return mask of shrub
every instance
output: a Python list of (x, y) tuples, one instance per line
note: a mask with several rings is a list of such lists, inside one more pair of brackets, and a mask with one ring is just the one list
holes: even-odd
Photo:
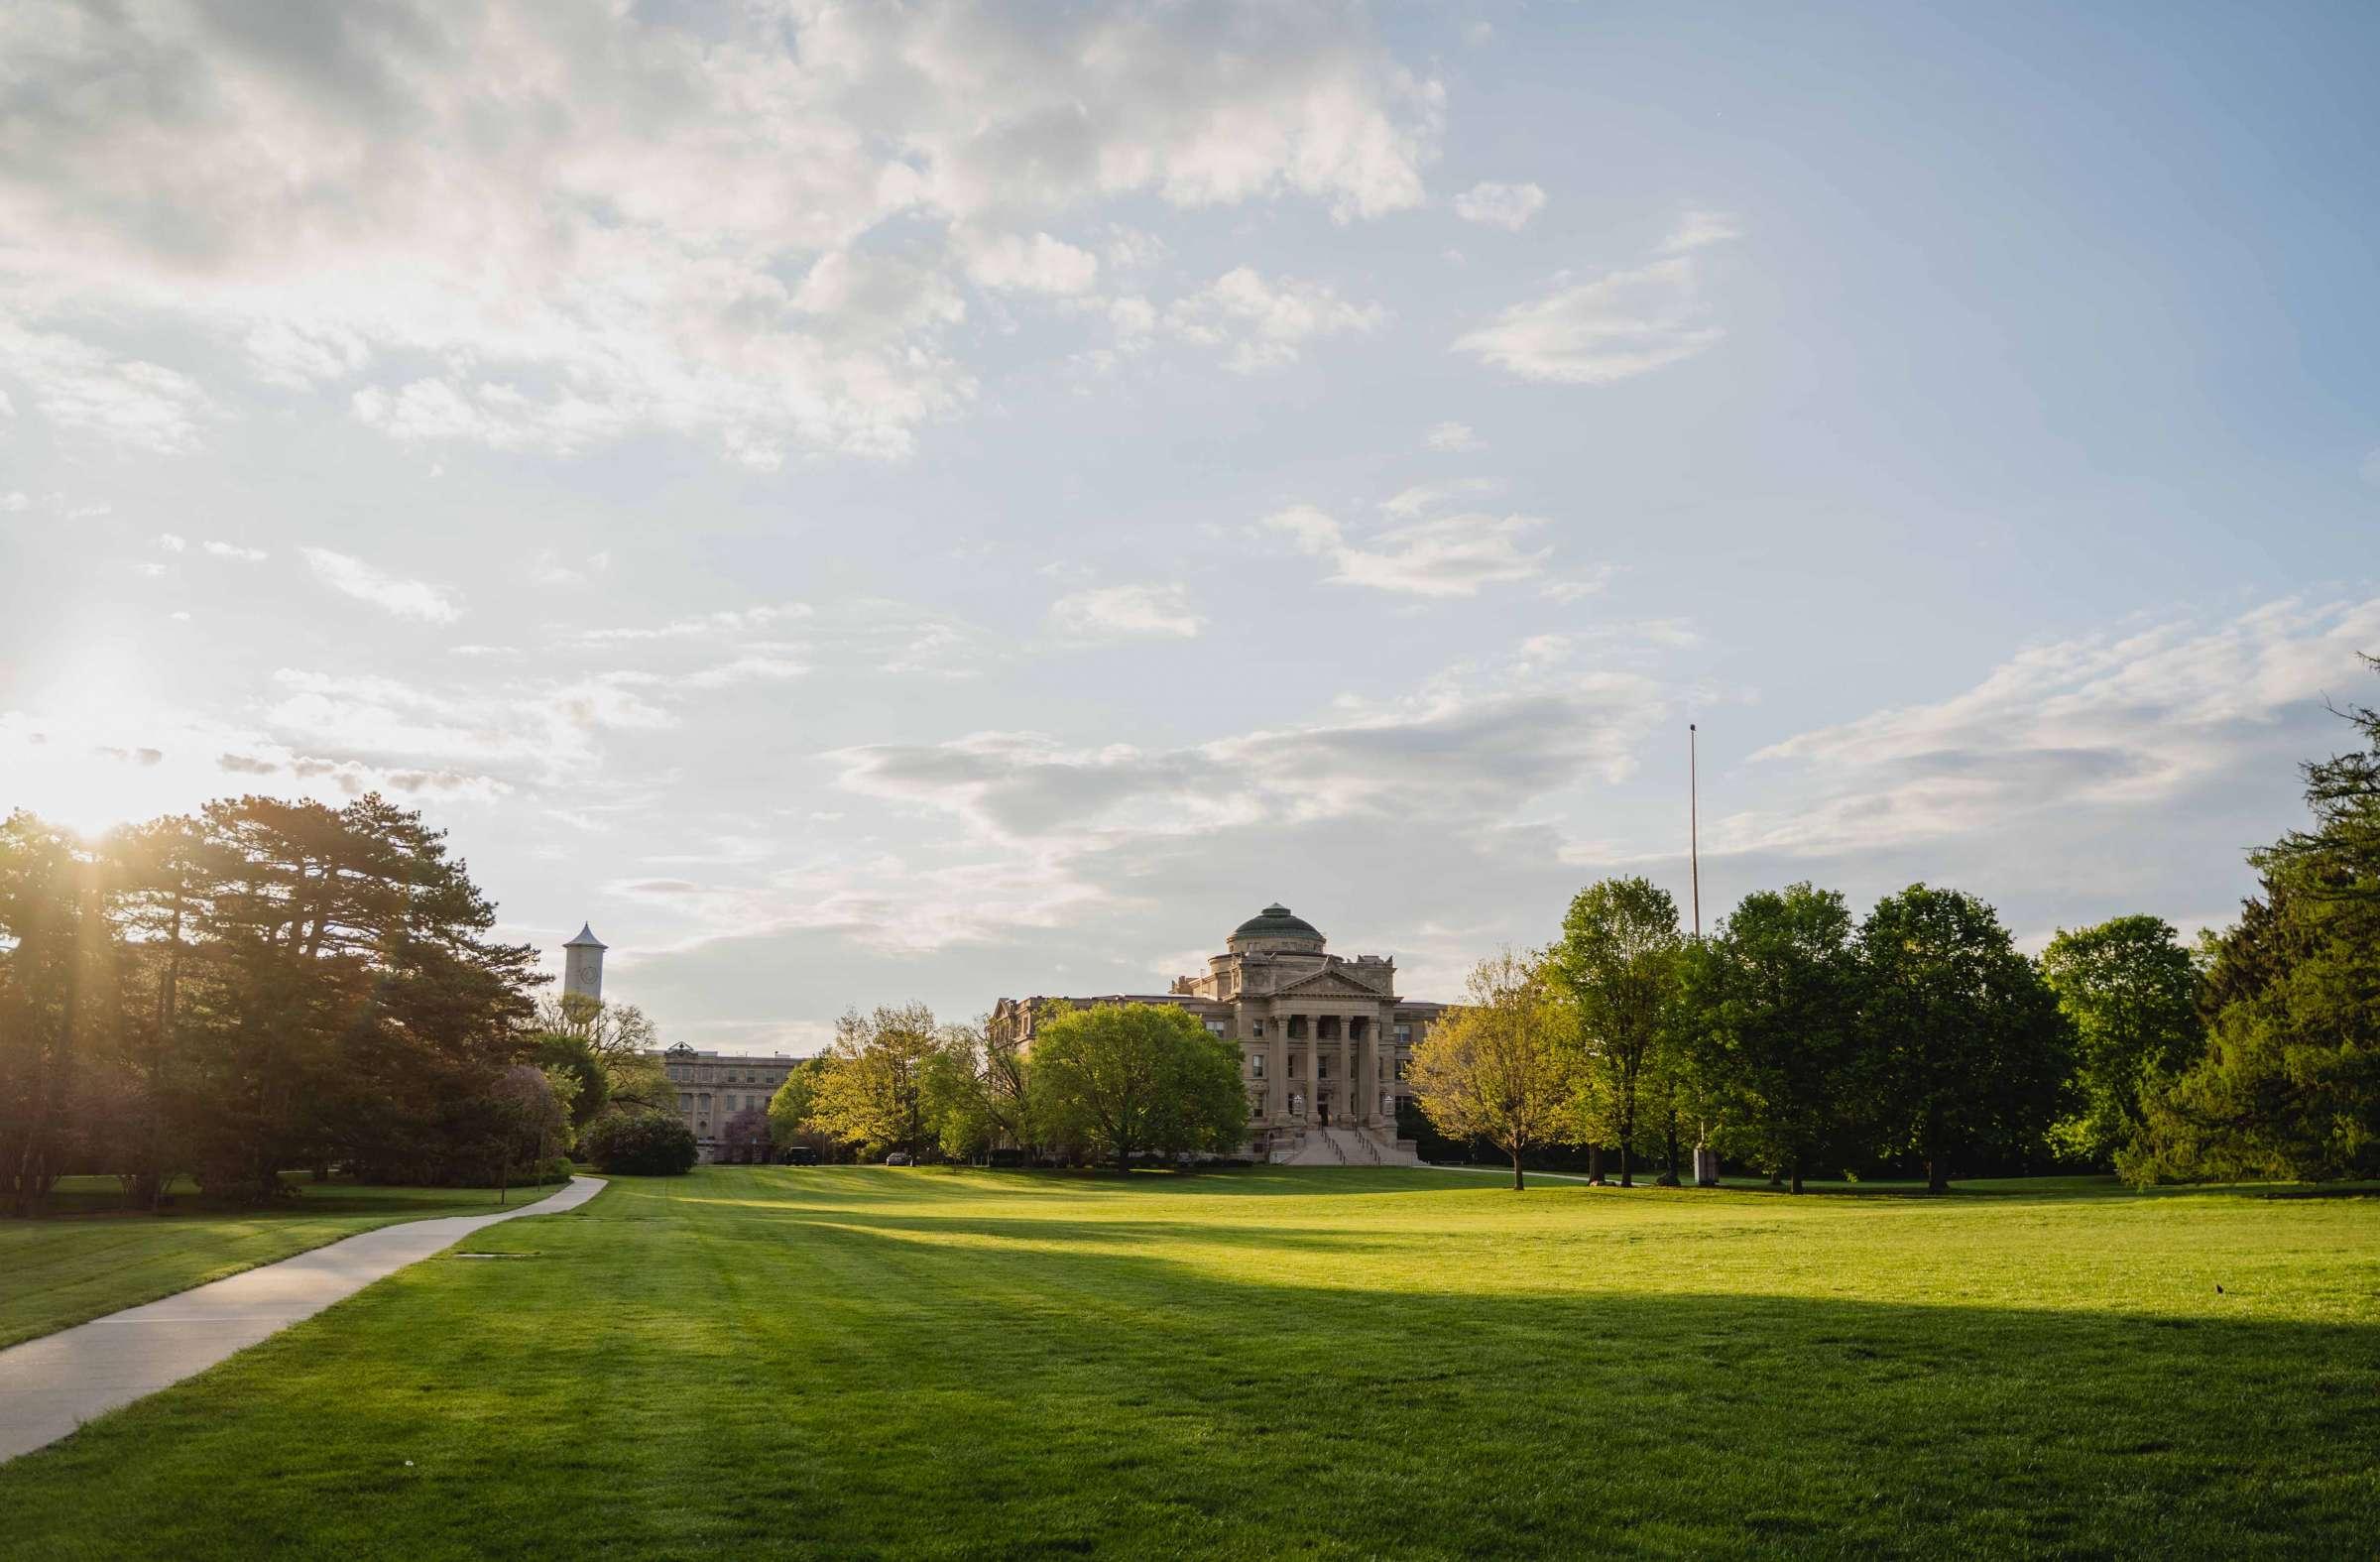
[(695, 1137), (681, 1120), (656, 1113), (606, 1113), (588, 1131), (581, 1145), (590, 1159), (604, 1171), (632, 1175), (673, 1175), (688, 1172), (700, 1155)]

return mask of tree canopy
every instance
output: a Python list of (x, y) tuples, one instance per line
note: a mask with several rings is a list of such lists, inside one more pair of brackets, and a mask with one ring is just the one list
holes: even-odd
[(1580, 1130), (1575, 1105), (1578, 1072), (1575, 1025), (1549, 985), (1545, 959), (1520, 956), (1507, 949), (1476, 965), (1467, 981), (1467, 1003), (1446, 1012), (1414, 1050), (1409, 1073), (1415, 1100), (1438, 1131), (1451, 1138), (1488, 1141), (1510, 1155), (1515, 1190), (1524, 1188), (1523, 1156), (1534, 1147), (1574, 1140)]
[(1031, 1042), (1029, 1088), (1033, 1122), (1050, 1142), (1072, 1143), (1128, 1169), (1135, 1155), (1150, 1151), (1172, 1154), (1231, 1152), (1247, 1140), (1249, 1106), (1242, 1086), (1240, 1048), (1210, 1034), (1195, 1017), (1171, 1005), (1102, 1004), (1055, 1015), (1040, 1024)]
[(176, 1171), (193, 1171), (212, 1190), (276, 1197), (281, 1167), (341, 1161), (388, 1180), (449, 1180), (486, 1171), (481, 1110), (501, 1070), (517, 1060), (539, 976), (534, 948), (494, 940), (495, 909), (421, 817), (368, 793), (343, 807), (247, 795), (85, 843), (20, 813), (0, 827), (0, 1172), (11, 1209), (32, 1208), (75, 1157), (102, 1159), (151, 1191)]
[(1682, 965), (1687, 1037), (1728, 1150), (1764, 1170), (1789, 1177), (1792, 1191), (1800, 1193), (1806, 1171), (1837, 1168), (1868, 1147), (1855, 1143), (1871, 1084), (1862, 1065), (1861, 971), (1850, 912), (1842, 895), (1800, 883), (1779, 891), (1748, 894), (1709, 938), (1690, 948)]
[(1886, 1152), (1914, 1154), (1923, 1164), (1930, 1190), (1945, 1190), (1956, 1166), (2037, 1144), (2059, 1110), (2072, 1056), (2071, 1027), (2039, 971), (2016, 948), (1992, 908), (1968, 894), (1919, 884), (1878, 901), (1858, 934), (1863, 966), (1865, 1046), (1878, 1073), (1881, 1136)]
[(1579, 1099), (1584, 1131), (1592, 1141), (1613, 1143), (1620, 1152), (1620, 1183), (1631, 1186), (1642, 1082), (1649, 1067), (1659, 1067), (1656, 1051), (1671, 1041), (1678, 990), (1678, 965), (1684, 947), (1673, 897), (1642, 877), (1602, 881), (1583, 890), (1572, 901), (1558, 942), (1547, 953), (1547, 971), (1566, 993), (1577, 1024), (1584, 1071)]

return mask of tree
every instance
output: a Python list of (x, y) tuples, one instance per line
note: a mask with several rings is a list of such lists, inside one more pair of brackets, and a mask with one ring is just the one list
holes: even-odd
[(368, 794), (340, 808), (252, 796), (211, 802), (194, 818), (167, 818), (86, 844), (20, 814), (0, 830), (0, 1192), (14, 1208), (41, 1197), (72, 1151), (104, 1157), (139, 1202), (154, 1203), (174, 1170), (192, 1169), (207, 1187), (263, 1201), (281, 1196), (282, 1167), (342, 1161), (386, 1180), (444, 1180), (486, 1162), (483, 1101), (518, 1047), (538, 976), (534, 949), (493, 940), (494, 909), (422, 817)]
[(893, 1008), (880, 1007), (867, 1017), (850, 1011), (838, 1021), (836, 1036), (825, 1055), (813, 1088), (807, 1125), (839, 1141), (865, 1146), (873, 1153), (896, 1145), (916, 1156), (926, 1137), (924, 1086), (927, 1063), (944, 1045), (930, 1009), (920, 1003)]
[(660, 1047), (655, 1027), (637, 1006), (603, 1002), (581, 994), (563, 993), (550, 996), (538, 1005), (535, 1026), (539, 1039), (558, 1036), (593, 1058), (603, 1077), (598, 1106), (586, 1115), (615, 1102), (624, 1108), (668, 1113), (676, 1110), (676, 1094), (656, 1053)]
[(496, 1167), (500, 1204), (505, 1202), (514, 1163), (525, 1158), (541, 1171), (554, 1152), (552, 1146), (567, 1123), (566, 1113), (544, 1073), (532, 1064), (516, 1064), (500, 1072), (490, 1090), (493, 1159)]
[(1860, 1071), (1860, 962), (1852, 940), (1852, 919), (1843, 896), (1802, 882), (1781, 891), (1748, 894), (1709, 938), (1687, 949), (1682, 968), (1683, 1032), (1731, 1150), (1762, 1170), (1788, 1176), (1792, 1193), (1802, 1192), (1804, 1174), (1849, 1151), (1866, 1086)]
[(1057, 1141), (1076, 1143), (1129, 1171), (1133, 1156), (1149, 1150), (1172, 1154), (1229, 1152), (1247, 1141), (1249, 1109), (1241, 1081), (1241, 1060), (1238, 1046), (1214, 1036), (1188, 1012), (1170, 1005), (1101, 1004), (1056, 1015), (1040, 1026), (1032, 1042), (1030, 1081), (1031, 1114)]
[(1618, 1145), (1621, 1186), (1632, 1186), (1632, 1154), (1638, 1127), (1640, 1084), (1656, 1049), (1670, 1042), (1678, 989), (1678, 965), (1683, 945), (1673, 898), (1643, 878), (1603, 881), (1584, 890), (1574, 900), (1565, 918), (1562, 939), (1547, 953), (1552, 976), (1566, 991), (1580, 1033), (1588, 1075), (1579, 1101), (1591, 1138)]
[(586, 1145), (590, 1158), (606, 1172), (633, 1175), (673, 1175), (688, 1172), (699, 1158), (699, 1148), (692, 1130), (677, 1116), (639, 1110), (615, 1110), (600, 1118), (587, 1135)]
[(1015, 1041), (994, 1035), (987, 1019), (980, 1018), (972, 1027), (951, 1026), (945, 1033), (945, 1045), (930, 1063), (924, 1086), (926, 1113), (943, 1152), (954, 1159), (971, 1159), (1003, 1144), (1029, 1149), (1035, 1141), (1024, 1053)]
[(748, 1106), (728, 1118), (720, 1127), (720, 1159), (736, 1163), (766, 1163), (771, 1157), (773, 1142), (770, 1118), (766, 1108)]
[(2205, 1027), (2194, 1008), (2200, 973), (2170, 923), (2151, 915), (2124, 915), (2083, 929), (2058, 931), (2041, 956), (2041, 971), (2074, 1028), (2076, 1040), (2075, 1109), (2051, 1127), (2051, 1142), (2064, 1156), (2104, 1166), (2135, 1141), (2146, 1125), (2141, 1101), (2198, 1060), (2205, 1048)]
[(115, 1044), (121, 988), (122, 938), (112, 918), (114, 894), (106, 862), (69, 834), (19, 812), (0, 825), (0, 1187), (11, 1215), (29, 1214), (44, 1204), (85, 1131), (90, 1075)]
[(556, 1097), (563, 1102), (573, 1129), (582, 1129), (602, 1114), (611, 1101), (611, 1078), (601, 1057), (582, 1037), (547, 1031), (529, 1036), (524, 1055), (555, 1081)]
[(2025, 1155), (2038, 1145), (2061, 1106), (2072, 1053), (2071, 1026), (2035, 966), (2017, 951), (1991, 907), (1969, 895), (1918, 885), (1880, 901), (1859, 928), (1866, 1045), (1879, 1072), (1882, 1151), (1913, 1154), (1925, 1163), (1928, 1191), (1946, 1192), (1955, 1165)]
[(2357, 728), (2367, 747), (2303, 767), (2313, 827), (2297, 830), (2249, 858), (2260, 874), (2262, 893), (2245, 903), (2240, 922), (2213, 942), (2200, 1006), (2210, 1021), (2206, 1052), (2195, 1065), (2145, 1098), (2143, 1142), (2117, 1162), (2131, 1181), (2219, 1176), (2255, 1176), (2318, 1180), (2380, 1175), (2380, 711), (2359, 706), (2339, 713)]
[(1549, 985), (1546, 961), (1520, 957), (1507, 950), (1477, 965), (1467, 981), (1469, 1002), (1444, 1014), (1413, 1052), (1408, 1075), (1415, 1100), (1434, 1126), (1449, 1138), (1489, 1141), (1511, 1156), (1514, 1190), (1524, 1188), (1522, 1157), (1532, 1148), (1573, 1139), (1578, 1132), (1575, 1025)]

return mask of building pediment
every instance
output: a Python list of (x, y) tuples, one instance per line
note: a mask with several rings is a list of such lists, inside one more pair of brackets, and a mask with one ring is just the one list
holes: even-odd
[(1335, 970), (1326, 968), (1275, 988), (1271, 996), (1276, 1000), (1293, 997), (1303, 999), (1348, 998), (1378, 1002), (1391, 1001), (1391, 995), (1383, 990), (1360, 983)]

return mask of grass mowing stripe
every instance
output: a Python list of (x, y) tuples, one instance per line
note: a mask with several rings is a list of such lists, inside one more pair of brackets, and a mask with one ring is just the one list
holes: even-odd
[(1936, 1199), (1482, 1185), (1402, 1171), (1269, 1169), (1185, 1179), (821, 1168), (705, 1168), (686, 1180), (622, 1180), (582, 1210), (474, 1239), (522, 1262), (425, 1262), (214, 1372), (0, 1471), (0, 1501), (29, 1556), (247, 1556), (261, 1536), (303, 1555), (634, 1557), (758, 1549), (773, 1555), (1481, 1555), (1520, 1551), (1713, 1555), (2370, 1554), (2379, 1510), (2380, 1199), (2278, 1200), (2228, 1192), (2139, 1198), (2104, 1186), (2057, 1184)]

